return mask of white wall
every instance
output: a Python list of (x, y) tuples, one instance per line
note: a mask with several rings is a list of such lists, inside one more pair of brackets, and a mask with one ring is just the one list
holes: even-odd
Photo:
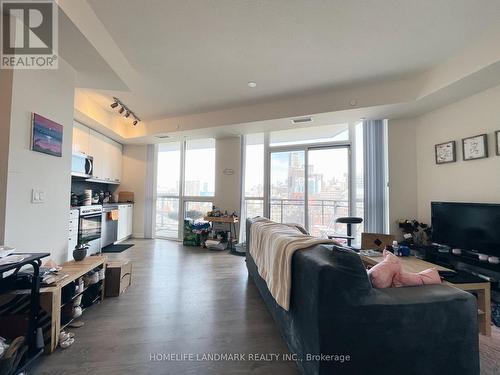
[(0, 244), (4, 244), (5, 217), (7, 192), (7, 185), (9, 150), (10, 128), (11, 105), (12, 93), (12, 84), (13, 70), (0, 70), (0, 153)]
[[(5, 230), (5, 244), (30, 252), (51, 252), (51, 258), (58, 262), (66, 260), (68, 240), (68, 223), (71, 182), (70, 172), (71, 168), (72, 138), (75, 72), (64, 60), (60, 58), (58, 70), (15, 70), (13, 76), (10, 131)], [(35, 112), (64, 126), (63, 143), (63, 156), (60, 158), (36, 152), (30, 150), (31, 124), (31, 112)], [(41, 204), (31, 204), (31, 192), (33, 188), (44, 190), (46, 202)]]
[[(216, 139), (215, 193), (214, 204), (222, 210), (226, 210), (230, 213), (234, 211), (240, 213), (240, 205), (241, 189), (240, 185), (241, 175), (241, 141), (240, 137), (231, 137), (231, 138)], [(229, 170), (232, 170), (233, 174), (227, 174)]]
[[(452, 201), (500, 203), (500, 157), (495, 155), (495, 143), (494, 132), (500, 129), (500, 85), (480, 93), (413, 119), (389, 121), (389, 177), (391, 182), (390, 191), (390, 204), (391, 222), (401, 218), (415, 218), (426, 223), (430, 223), (430, 201)], [(471, 161), (462, 161), (461, 139), (483, 133), (488, 133), (489, 151), (490, 158)], [(455, 139), (457, 146), (457, 163), (435, 165), (434, 145)]]
[[(434, 111), (420, 117), (416, 128), (417, 164), (418, 218), (426, 222), (430, 222), (430, 201), (459, 201), (500, 203), (500, 157), (495, 155), (495, 145), (494, 132), (500, 129), (500, 86), (493, 88), (458, 102)], [(463, 161), (461, 139), (483, 133), (488, 133), (489, 151), (490, 158), (471, 161)], [(436, 165), (434, 155), (434, 145), (450, 140), (457, 140), (457, 162), (443, 165)]]
[(144, 213), (146, 193), (146, 184), (151, 182), (147, 180), (146, 176), (147, 168), (147, 145), (124, 145), (123, 150), (123, 161), (122, 180), (120, 185), (118, 191), (130, 191), (134, 192), (134, 206), (133, 229), (133, 237), (140, 238), (144, 237)]

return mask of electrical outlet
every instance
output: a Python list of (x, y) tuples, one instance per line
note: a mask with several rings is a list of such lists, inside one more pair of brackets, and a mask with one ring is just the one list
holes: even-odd
[(43, 190), (37, 189), (32, 189), (31, 203), (37, 204), (46, 202), (45, 201), (45, 193)]

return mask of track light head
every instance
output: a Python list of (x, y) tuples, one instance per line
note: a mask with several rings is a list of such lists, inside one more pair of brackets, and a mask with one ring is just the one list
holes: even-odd
[(135, 114), (135, 113), (130, 110), (127, 106), (120, 101), (121, 100), (113, 96), (113, 103), (110, 104), (111, 108), (116, 109), (114, 108), (121, 107), (118, 109), (118, 113), (126, 118), (132, 117), (134, 121), (133, 120), (133, 125), (135, 126), (141, 121)]

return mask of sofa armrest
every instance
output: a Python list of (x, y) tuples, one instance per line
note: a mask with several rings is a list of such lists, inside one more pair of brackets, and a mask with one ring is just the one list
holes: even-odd
[[(476, 300), (471, 294), (447, 285), (427, 285), (416, 287), (374, 289), (358, 305), (341, 307), (333, 313), (321, 312), (320, 322), (322, 335), (321, 352), (327, 352), (351, 354), (351, 361), (348, 365), (353, 371), (366, 365), (367, 360), (375, 367), (383, 368), (386, 372), (424, 375), (429, 374), (479, 374), (479, 354), (477, 308)], [(325, 364), (328, 371), (339, 368), (338, 364)], [(328, 340), (328, 334), (335, 334), (340, 340)]]

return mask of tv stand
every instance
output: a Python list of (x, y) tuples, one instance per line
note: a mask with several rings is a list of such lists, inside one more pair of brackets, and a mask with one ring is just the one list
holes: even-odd
[(413, 245), (411, 248), (419, 258), (441, 266), (465, 273), (489, 283), (491, 287), (491, 299), (493, 302), (500, 303), (500, 265), (492, 264), (480, 261), (474, 256), (470, 252), (465, 254), (455, 255), (451, 253), (439, 252), (437, 246), (417, 246)]

